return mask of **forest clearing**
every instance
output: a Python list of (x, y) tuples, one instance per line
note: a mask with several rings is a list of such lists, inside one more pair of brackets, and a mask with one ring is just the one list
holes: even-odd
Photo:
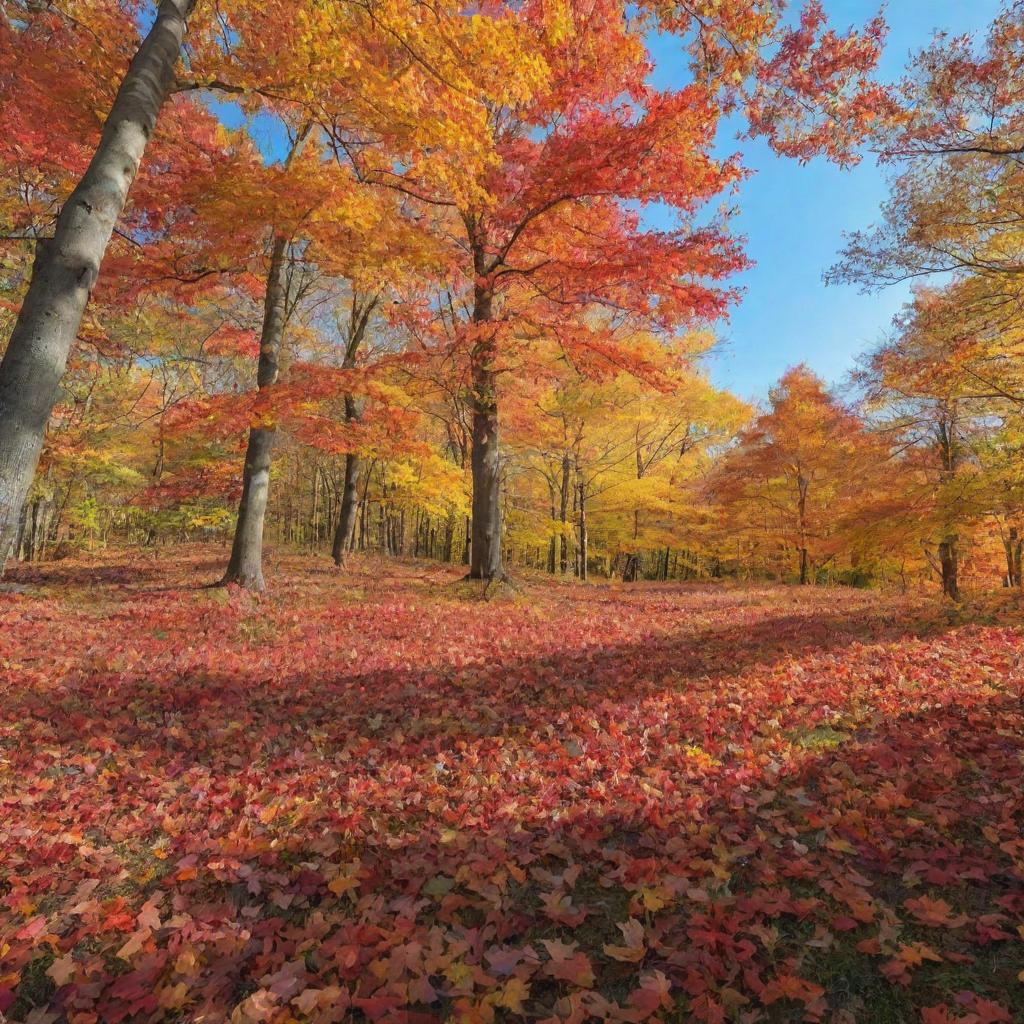
[[(3, 600), (2, 727), (3, 968), (0, 1004), (10, 1019), (308, 1021), (461, 1019), (752, 1020), (1014, 1021), (1024, 1012), (1021, 800), (1024, 659), (1019, 628), (952, 619), (936, 600), (851, 591), (697, 584), (580, 585), (524, 580), (521, 594), (484, 603), (460, 590), (459, 573), (430, 564), (360, 559), (344, 583), (319, 561), (291, 556), (271, 597), (199, 588), (223, 553), (196, 547), (173, 566), (111, 556), (16, 573), (25, 590)], [(1019, 602), (1004, 598), (978, 615), (1019, 619)]]
[(0, 0), (0, 1024), (955, 1024), (1024, 1023), (1024, 0), (727, 0)]

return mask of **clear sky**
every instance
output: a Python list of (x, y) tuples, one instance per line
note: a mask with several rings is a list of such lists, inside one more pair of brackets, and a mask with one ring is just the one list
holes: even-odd
[[(821, 275), (836, 261), (844, 232), (871, 225), (888, 193), (885, 173), (868, 156), (854, 169), (843, 171), (820, 160), (806, 166), (775, 157), (762, 143), (742, 143), (722, 147), (743, 153), (746, 164), (757, 173), (741, 187), (735, 230), (748, 238), (747, 251), (757, 266), (737, 279), (746, 290), (743, 301), (720, 331), (723, 342), (709, 364), (715, 382), (746, 398), (760, 398), (788, 367), (803, 361), (830, 382), (841, 382), (857, 354), (880, 339), (909, 293), (909, 288), (894, 288), (877, 295), (863, 295), (850, 286), (824, 286)], [(937, 28), (959, 33), (986, 27), (998, 12), (999, 0), (890, 0), (885, 15), (890, 28), (882, 70), (884, 79), (897, 79), (910, 54), (927, 43)], [(823, 0), (833, 24), (842, 29), (865, 22), (878, 11), (879, 0)], [(677, 42), (660, 39), (651, 44), (657, 64), (654, 81), (664, 88), (683, 81)]]

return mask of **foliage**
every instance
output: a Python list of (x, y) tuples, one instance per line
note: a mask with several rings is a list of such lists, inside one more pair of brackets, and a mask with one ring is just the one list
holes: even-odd
[[(850, 591), (700, 586), (566, 588), (532, 581), (521, 598), (484, 604), (455, 595), (452, 571), (359, 559), (344, 584), (304, 558), (275, 566), (283, 582), (268, 599), (193, 588), (220, 567), (216, 550), (198, 549), (144, 562), (113, 553), (100, 560), (15, 570), (24, 592), (4, 594), (0, 664), (3, 748), (0, 1003), (9, 1019), (306, 1021), (539, 1019), (571, 1021), (1006, 1020), (1019, 1018), (1024, 886), (1019, 762), (1024, 752), (1018, 629), (957, 624), (930, 602)], [(37, 641), (42, 629), (53, 639), (44, 657)]]
[(800, 582), (805, 584), (818, 566), (832, 560), (848, 539), (838, 535), (844, 521), (884, 462), (885, 454), (869, 435), (863, 422), (826, 391), (824, 383), (803, 365), (788, 371), (769, 395), (770, 408), (740, 434), (735, 445), (717, 465), (708, 484), (715, 500), (738, 524), (738, 532), (749, 531), (752, 544), (763, 543), (793, 553)]

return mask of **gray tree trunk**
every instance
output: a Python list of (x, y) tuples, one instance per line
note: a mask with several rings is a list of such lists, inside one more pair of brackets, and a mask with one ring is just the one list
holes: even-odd
[[(342, 566), (346, 552), (352, 549), (357, 503), (357, 490), (361, 473), (362, 461), (356, 453), (347, 453), (346, 458), (345, 477), (340, 514), (332, 545), (332, 556), (336, 565)], [(348, 404), (346, 399), (346, 413)]]
[(560, 571), (562, 575), (566, 575), (568, 571), (569, 555), (569, 540), (566, 527), (568, 520), (568, 512), (570, 485), (570, 474), (571, 466), (569, 452), (563, 453), (560, 495), (560, 520), (562, 527), (559, 537), (560, 551)]
[[(362, 471), (362, 460), (356, 452), (346, 454), (345, 477), (340, 513), (332, 545), (332, 557), (337, 566), (343, 566), (345, 553), (353, 547), (358, 488)], [(380, 300), (380, 293), (362, 300), (357, 292), (353, 297), (348, 340), (342, 369), (351, 369), (356, 366), (359, 350), (365, 336), (371, 314)], [(346, 393), (344, 398), (345, 420), (349, 425), (361, 419), (362, 411), (361, 404), (353, 394)]]
[[(493, 580), (503, 577), (501, 541), (501, 477), (496, 377), (493, 367), (494, 354), (493, 341), (486, 340), (479, 343), (473, 353), (471, 408), (472, 412), (472, 540), (469, 578)], [(492, 295), (478, 288), (474, 308), (474, 321), (478, 323), (490, 322), (492, 314)]]
[(579, 516), (578, 520), (579, 538), (579, 578), (585, 582), (588, 578), (589, 540), (586, 510), (586, 487), (585, 483), (581, 477), (578, 487), (578, 510)]
[[(249, 435), (243, 474), (243, 488), (230, 559), (221, 584), (235, 583), (245, 588), (262, 591), (266, 587), (262, 571), (262, 553), (264, 524), (268, 498), (271, 461), (276, 431), (271, 427), (251, 427)], [(279, 372), (279, 358), (286, 320), (286, 287), (284, 277), (285, 258), (288, 242), (284, 236), (278, 235), (274, 240), (267, 282), (256, 386), (261, 390), (275, 383)]]
[(110, 239), (162, 107), (170, 91), (193, 0), (161, 0), (155, 22), (132, 61), (117, 94), (90, 165), (57, 217), (53, 239), (39, 239), (29, 288), (0, 368), (0, 574), (15, 542), (21, 511), (39, 460), (48, 420), (58, 395), (59, 384)]

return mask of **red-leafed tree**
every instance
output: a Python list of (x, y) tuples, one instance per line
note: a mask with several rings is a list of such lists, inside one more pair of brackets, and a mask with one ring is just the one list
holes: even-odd
[[(95, 147), (86, 169), (61, 207), (50, 236), (38, 237), (30, 284), (0, 367), (0, 569), (9, 555), (16, 536), (21, 509), (39, 459), (47, 423), (81, 319), (99, 275), (101, 263), (158, 118), (173, 85), (173, 74), (194, 0), (161, 0), (157, 15), (121, 81), (98, 139), (84, 141), (84, 153)], [(113, 5), (98, 5), (85, 12), (113, 44), (133, 35), (131, 15)], [(18, 52), (22, 35), (34, 26), (16, 28), (6, 16), (0, 24), (0, 35), (4, 48)], [(45, 125), (44, 110), (38, 113)]]
[[(743, 172), (735, 160), (716, 160), (710, 153), (722, 113), (745, 104), (754, 132), (767, 135), (776, 149), (802, 158), (823, 152), (843, 160), (882, 107), (882, 95), (866, 79), (878, 55), (882, 28), (876, 21), (863, 35), (837, 36), (825, 28), (820, 6), (811, 3), (796, 30), (782, 28), (779, 4), (648, 4), (636, 11), (614, 0), (586, 3), (533, 1), (514, 6), (516, 35), (543, 64), (543, 75), (525, 97), (488, 99), (485, 73), (477, 85), (488, 113), (483, 129), (491, 156), (486, 173), (466, 182), (449, 168), (444, 176), (416, 167), (402, 173), (393, 166), (382, 167), (339, 132), (337, 148), (356, 164), (365, 180), (405, 191), (451, 246), (451, 277), (462, 302), (438, 313), (450, 318), (449, 332), (468, 353), (468, 390), (472, 416), (473, 530), (470, 576), (487, 580), (502, 577), (499, 420), (499, 394), (505, 373), (526, 372), (533, 340), (554, 338), (574, 364), (632, 364), (621, 343), (640, 330), (670, 332), (695, 321), (723, 316), (732, 295), (720, 283), (745, 262), (720, 219), (700, 216), (707, 203), (737, 183)], [(647, 82), (650, 63), (644, 36), (655, 21), (694, 40), (694, 80), (676, 91), (658, 91)], [(650, 204), (668, 206), (677, 222), (669, 231), (647, 230), (639, 209)], [(487, 3), (481, 10), (507, 20), (513, 5)]]
[[(0, 116), (10, 129), (0, 141), (0, 225), (15, 273), (4, 281), (19, 317), (6, 350), (0, 385), (0, 431), (4, 436), (1, 533), (7, 545), (19, 534), (19, 487), (27, 488), (44, 439), (34, 428), (45, 428), (54, 400), (66, 400), (76, 389), (71, 379), (82, 365), (110, 366), (142, 356), (153, 367), (168, 356), (162, 335), (136, 336), (124, 348), (125, 318), (135, 315), (142, 324), (160, 308), (188, 316), (232, 278), (243, 285), (259, 235), (243, 217), (219, 229), (218, 215), (238, 180), (251, 176), (261, 164), (257, 151), (239, 134), (227, 132), (208, 108), (182, 95), (163, 108), (158, 130), (146, 121), (148, 161), (137, 168), (117, 167), (111, 172), (116, 179), (130, 169), (132, 190), (121, 209), (105, 208), (117, 198), (101, 170), (89, 170), (92, 152), (101, 165), (126, 157), (118, 132), (134, 133), (139, 125), (103, 127), (102, 111), (116, 99), (118, 82), (138, 40), (137, 26), (123, 4), (97, 0), (65, 10), (30, 4), (0, 24), (0, 35), (9, 45), (0, 47)], [(87, 188), (98, 188), (103, 197), (102, 218), (109, 220), (110, 245), (101, 252), (108, 272), (64, 299), (59, 318), (46, 313), (56, 292), (43, 294), (40, 272), (57, 273), (71, 250), (59, 227), (85, 217), (88, 229), (80, 238), (87, 247), (99, 244)], [(209, 325), (197, 323), (192, 356), (199, 365)], [(118, 116), (138, 119), (145, 97), (134, 94)], [(78, 300), (93, 302), (92, 315), (80, 326)], [(80, 193), (72, 192), (83, 171), (91, 183)], [(165, 51), (167, 25), (153, 27)], [(230, 297), (220, 293), (224, 317), (230, 316)], [(142, 60), (140, 74), (148, 80), (154, 69)], [(173, 54), (161, 50), (160, 60), (171, 60)], [(85, 203), (76, 214), (67, 207)]]

